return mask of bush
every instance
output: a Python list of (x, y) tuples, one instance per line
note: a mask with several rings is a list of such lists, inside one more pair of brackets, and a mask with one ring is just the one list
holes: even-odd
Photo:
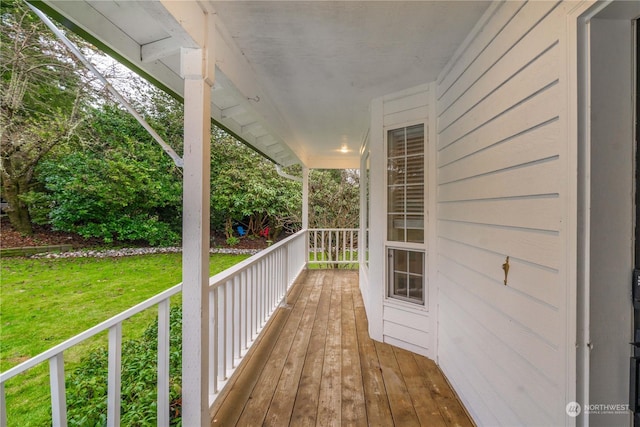
[(141, 141), (124, 135), (116, 147), (101, 147), (51, 155), (38, 166), (38, 173), (43, 183), (44, 193), (31, 192), (28, 198), (30, 209), (39, 222), (46, 216), (54, 229), (77, 233), (84, 237), (99, 237), (109, 243), (115, 241), (145, 241), (152, 245), (173, 245), (180, 241), (181, 219), (181, 182), (170, 160), (150, 141)]
[[(140, 339), (124, 341), (122, 346), (121, 407), (121, 424), (134, 427), (156, 425), (157, 415), (157, 334), (158, 328), (157, 321), (147, 328)], [(108, 352), (103, 346), (88, 354), (74, 371), (66, 380), (68, 412), (68, 426), (106, 426), (107, 400)], [(175, 306), (170, 310), (170, 426), (181, 426), (181, 359), (182, 349), (181, 334), (182, 312), (181, 307)]]

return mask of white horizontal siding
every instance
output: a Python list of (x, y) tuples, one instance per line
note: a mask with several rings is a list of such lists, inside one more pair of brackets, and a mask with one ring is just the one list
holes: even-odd
[(430, 338), (429, 334), (430, 326), (430, 319), (427, 313), (413, 310), (399, 306), (394, 306), (392, 301), (391, 303), (385, 303), (383, 311), (383, 326), (384, 342), (427, 356), (430, 350), (429, 346)]
[[(565, 233), (563, 222), (566, 206), (564, 153), (566, 117), (566, 89), (562, 82), (565, 50), (561, 36), (565, 15), (564, 7), (556, 2), (504, 2), (489, 11), (491, 15), (439, 78), (436, 93), (437, 107), (438, 361), (479, 425), (558, 425), (566, 423), (567, 360), (566, 284), (563, 280), (566, 267)], [(509, 255), (510, 268), (506, 287), (502, 265)]]
[(428, 85), (421, 85), (416, 87), (400, 92), (389, 95), (383, 98), (383, 126), (387, 127), (425, 121), (428, 116), (428, 98), (429, 96)]
[(420, 349), (419, 354), (426, 354), (428, 347), (422, 343), (428, 343), (428, 333), (410, 327), (403, 323), (403, 324), (391, 322), (385, 320), (384, 327), (385, 342), (389, 342), (389, 338), (401, 341), (407, 343)]
[[(441, 314), (441, 320), (456, 326), (459, 333), (453, 336), (440, 332), (439, 346), (453, 356), (445, 362), (441, 362), (441, 366), (446, 369), (451, 364), (457, 364), (463, 375), (472, 381), (476, 392), (486, 411), (492, 411), (496, 421), (491, 422), (492, 416), (481, 420), (477, 425), (495, 425), (518, 426), (528, 425), (555, 426), (553, 411), (557, 401), (562, 396), (552, 391), (558, 386), (542, 375), (524, 359), (515, 359), (502, 350), (505, 346), (499, 338), (481, 328), (474, 329), (472, 333), (468, 328), (468, 322), (473, 321), (473, 317), (462, 311), (449, 311)], [(479, 369), (465, 368), (465, 363), (472, 358)]]

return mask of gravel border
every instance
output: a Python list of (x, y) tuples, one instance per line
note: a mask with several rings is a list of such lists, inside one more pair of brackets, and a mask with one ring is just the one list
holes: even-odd
[[(102, 250), (86, 250), (62, 252), (52, 252), (35, 254), (28, 257), (31, 258), (42, 258), (46, 259), (65, 258), (104, 258), (142, 255), (162, 253), (178, 253), (182, 252), (182, 247), (171, 247), (157, 248), (150, 247), (146, 248), (129, 248)], [(236, 254), (248, 254), (253, 255), (261, 251), (257, 249), (215, 248), (211, 248), (209, 253)]]

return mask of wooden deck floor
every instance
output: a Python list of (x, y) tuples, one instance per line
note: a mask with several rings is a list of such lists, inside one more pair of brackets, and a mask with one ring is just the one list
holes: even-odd
[(398, 348), (370, 340), (367, 330), (367, 320), (358, 286), (357, 272), (345, 270), (310, 270), (292, 289), (288, 296), (286, 306), (279, 308), (222, 392), (212, 409), (212, 426), (421, 426), (469, 426), (473, 425), (454, 393), (433, 361)]

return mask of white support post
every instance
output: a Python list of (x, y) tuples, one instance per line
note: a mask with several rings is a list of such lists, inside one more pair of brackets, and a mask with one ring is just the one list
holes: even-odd
[(209, 296), (208, 292), (209, 276), (210, 202), (210, 153), (211, 119), (210, 107), (211, 93), (214, 77), (215, 57), (212, 50), (213, 43), (209, 43), (209, 47), (204, 49), (181, 48), (181, 73), (184, 78), (184, 157), (183, 208), (183, 301), (182, 402), (182, 425), (206, 427), (210, 425), (209, 406)]
[(107, 427), (120, 427), (121, 393), (121, 369), (122, 365), (121, 361), (122, 341), (122, 323), (118, 323), (110, 328), (109, 327), (108, 338), (109, 342), (108, 347), (108, 389), (107, 412)]
[(170, 379), (170, 299), (167, 299), (158, 304), (158, 330), (157, 361), (158, 365), (157, 372), (157, 427), (169, 427), (170, 421), (170, 393), (169, 395)]
[(303, 167), (302, 172), (303, 179), (302, 190), (302, 229), (308, 229), (309, 225), (309, 170), (307, 167)]
[(64, 364), (63, 353), (60, 353), (50, 359), (49, 358), (50, 372), (50, 386), (51, 394), (52, 416), (52, 423), (53, 427), (67, 427), (66, 398)]
[[(303, 165), (302, 172), (302, 229), (308, 230), (309, 226), (309, 169)], [(306, 237), (305, 250), (305, 268), (309, 261), (309, 236), (308, 231)]]

